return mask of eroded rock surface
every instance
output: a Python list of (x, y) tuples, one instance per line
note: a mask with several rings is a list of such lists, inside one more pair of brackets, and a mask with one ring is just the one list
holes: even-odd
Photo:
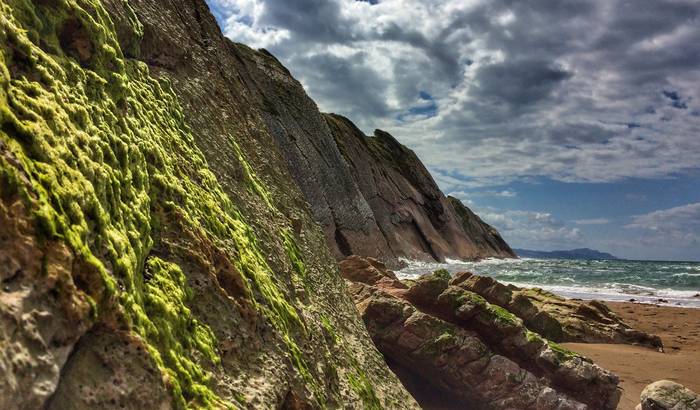
[(476, 293), (491, 303), (503, 307), (521, 319), (528, 328), (551, 340), (558, 342), (607, 343), (622, 343), (643, 345), (659, 349), (663, 348), (661, 339), (657, 336), (633, 329), (603, 303), (598, 301), (586, 301), (566, 299), (541, 289), (528, 289), (500, 283), (492, 278), (464, 272), (456, 275), (450, 283)]
[(684, 386), (675, 382), (667, 380), (660, 380), (645, 387), (640, 396), (640, 404), (635, 408), (638, 410), (696, 410), (700, 409), (700, 395), (690, 390)]
[(519, 318), (498, 305), (492, 304), (476, 293), (450, 283), (451, 277), (447, 271), (439, 271), (423, 276), (408, 285), (395, 282), (390, 271), (375, 268), (369, 261), (365, 261), (366, 274), (360, 274), (361, 258), (353, 257), (341, 263), (341, 274), (350, 281), (350, 291), (370, 334), (382, 353), (409, 371), (414, 370), (411, 376), (458, 397), (461, 405), (496, 409), (517, 408), (571, 408), (614, 409), (619, 400), (618, 378), (580, 355), (573, 353), (527, 329)]
[[(266, 52), (252, 50), (225, 39), (203, 0), (165, 2), (157, 0), (60, 0), (52, 1), (0, 0), (0, 281), (0, 409), (161, 408), (342, 408), (417, 407), (375, 348), (347, 293), (323, 234), (287, 166), (255, 93), (255, 79), (247, 74), (250, 66), (282, 81), (292, 81), (288, 73)], [(314, 126), (325, 126), (319, 116)]]
[[(324, 114), (333, 138), (348, 167), (353, 179), (372, 210), (373, 219), (380, 229), (393, 256), (421, 260), (443, 260), (447, 258), (475, 259), (486, 257), (516, 257), (505, 242), (499, 243), (493, 240), (495, 229), (466, 213), (458, 215), (450, 202), (439, 189), (430, 174), (414, 152), (401, 144), (391, 135), (378, 129), (373, 136), (368, 137), (346, 118), (333, 114)], [(358, 252), (354, 252), (364, 256), (381, 256)]]
[(458, 199), (449, 195), (447, 199), (455, 213), (466, 235), (475, 242), (482, 258), (491, 257), (516, 258), (516, 254), (505, 241), (494, 227), (486, 223), (477, 215), (467, 207)]

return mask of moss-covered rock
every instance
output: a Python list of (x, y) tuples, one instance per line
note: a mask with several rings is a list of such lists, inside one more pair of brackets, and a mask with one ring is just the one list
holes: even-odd
[[(144, 349), (139, 363), (158, 370), (160, 377), (144, 378), (152, 390), (170, 393), (132, 396), (128, 388), (109, 390), (113, 400), (99, 403), (110, 405), (228, 408), (284, 406), (288, 400), (314, 407), (334, 407), (370, 401), (381, 407), (411, 400), (377, 354), (345, 293), (331, 256), (283, 162), (259, 113), (231, 95), (193, 105), (194, 96), (210, 93), (213, 83), (239, 97), (248, 85), (213, 68), (238, 58), (220, 33), (204, 2), (169, 3), (141, 0), (61, 0), (53, 1), (1, 0), (0, 9), (0, 219), (10, 222), (2, 227), (4, 289), (0, 295), (3, 329), (0, 335), (0, 408), (42, 407), (54, 391), (69, 392), (85, 374), (76, 370), (93, 347), (79, 341), (92, 326), (89, 337), (118, 337)], [(123, 386), (136, 386), (140, 371), (123, 372), (110, 354), (102, 352), (106, 374), (121, 375)], [(108, 377), (95, 377), (90, 386), (92, 392), (107, 391)], [(71, 408), (92, 408), (95, 397), (75, 397)], [(323, 336), (327, 325), (337, 330), (332, 341)]]
[(556, 342), (621, 343), (639, 344), (662, 349), (662, 343), (659, 337), (632, 328), (610, 310), (602, 301), (591, 301), (569, 300), (541, 289), (530, 289), (502, 284), (490, 277), (470, 274), (462, 274), (453, 279), (452, 284), (481, 295), (492, 304), (502, 307), (523, 320), (527, 327)]

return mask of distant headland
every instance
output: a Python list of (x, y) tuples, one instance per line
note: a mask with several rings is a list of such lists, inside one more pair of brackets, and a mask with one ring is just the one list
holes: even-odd
[(514, 249), (514, 251), (519, 257), (532, 258), (555, 259), (577, 259), (600, 260), (617, 260), (618, 258), (612, 254), (588, 248), (577, 248), (579, 249), (567, 250), (541, 251), (518, 249)]

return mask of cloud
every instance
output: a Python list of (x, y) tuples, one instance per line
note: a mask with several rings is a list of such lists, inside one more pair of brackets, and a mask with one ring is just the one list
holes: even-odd
[(592, 219), (587, 219), (575, 220), (574, 223), (578, 225), (603, 225), (608, 224), (612, 221), (606, 218), (594, 218)]
[(468, 194), (472, 196), (487, 197), (492, 197), (511, 198), (516, 197), (517, 193), (514, 191), (505, 189), (507, 190), (493, 191), (494, 190), (485, 191), (478, 191)]
[(461, 179), (464, 186), (492, 186), (539, 176), (567, 182), (608, 182), (636, 178), (663, 178), (700, 168), (700, 105), (700, 41), (700, 25), (696, 24), (700, 13), (696, 0), (595, 0), (584, 2), (569, 0), (538, 0), (523, 2), (504, 0), (444, 0), (427, 2), (416, 0), (355, 1), (349, 0), (209, 0), (229, 38), (271, 50), (305, 86), (322, 110), (345, 114), (368, 133), (375, 128), (385, 129), (415, 150), (431, 170), (440, 169), (443, 179)]
[(504, 210), (489, 207), (476, 209), (481, 218), (495, 227), (499, 231), (509, 244), (516, 247), (524, 245), (541, 249), (546, 249), (564, 246), (580, 245), (584, 239), (580, 229), (567, 226), (564, 222), (553, 217), (550, 213), (544, 212), (517, 210)]
[[(700, 202), (698, 202), (663, 210), (659, 210), (645, 214), (634, 216), (631, 223), (625, 226), (627, 229), (637, 229), (645, 231), (647, 235), (641, 239), (650, 244), (663, 244), (667, 246), (693, 247), (697, 253), (700, 242)], [(696, 257), (700, 257), (699, 253)]]

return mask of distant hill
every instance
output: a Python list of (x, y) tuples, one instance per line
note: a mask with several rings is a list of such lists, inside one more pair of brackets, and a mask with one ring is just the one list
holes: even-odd
[(554, 259), (579, 259), (602, 260), (616, 260), (618, 258), (611, 254), (587, 248), (578, 248), (580, 249), (566, 250), (544, 251), (539, 251), (520, 249), (513, 249), (519, 257), (531, 258)]

